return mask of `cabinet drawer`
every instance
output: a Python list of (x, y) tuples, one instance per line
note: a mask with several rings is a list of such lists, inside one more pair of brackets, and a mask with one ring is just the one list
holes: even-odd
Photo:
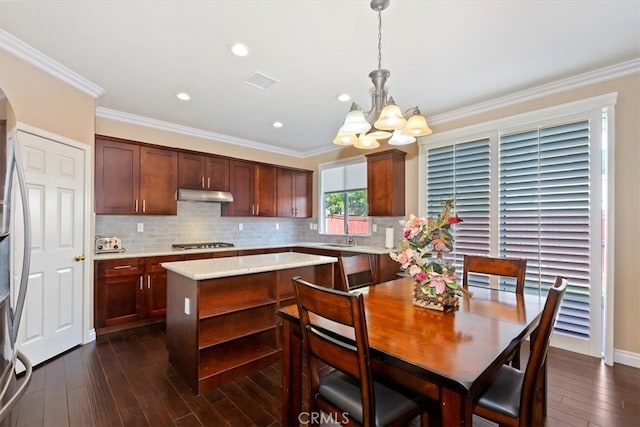
[(143, 259), (135, 258), (131, 258), (127, 259), (123, 259), (99, 261), (98, 260), (96, 269), (98, 278), (109, 277), (113, 277), (138, 274), (142, 275), (144, 271), (144, 263)]
[(169, 256), (153, 257), (145, 258), (145, 274), (162, 273), (166, 271), (160, 264), (162, 263), (169, 262), (185, 261), (185, 255), (173, 255)]

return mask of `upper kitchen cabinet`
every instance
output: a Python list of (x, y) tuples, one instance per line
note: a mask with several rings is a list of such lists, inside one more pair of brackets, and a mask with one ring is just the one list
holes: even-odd
[(176, 195), (178, 179), (178, 159), (177, 152), (160, 148), (142, 145), (105, 137), (96, 137), (96, 159), (95, 182), (96, 214), (173, 215), (177, 214), (177, 206)]
[(228, 216), (276, 216), (276, 195), (277, 169), (275, 166), (259, 164), (251, 162), (238, 160), (231, 160), (229, 165), (230, 173), (230, 181), (229, 190), (234, 198), (234, 202), (222, 204), (222, 214)]
[(178, 158), (178, 165), (179, 177), (178, 184), (179, 188), (204, 190), (229, 191), (229, 159), (221, 157), (205, 155), (193, 153), (180, 152)]
[(405, 159), (406, 153), (399, 150), (393, 149), (367, 155), (367, 182), (369, 213), (370, 216), (405, 216)]
[(285, 168), (278, 168), (277, 173), (277, 217), (289, 217), (308, 218), (312, 216), (312, 172)]

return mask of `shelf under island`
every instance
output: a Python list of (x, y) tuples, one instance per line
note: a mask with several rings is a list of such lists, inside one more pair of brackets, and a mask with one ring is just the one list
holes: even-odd
[(334, 284), (333, 265), (338, 258), (292, 252), (279, 253), (162, 263), (167, 272), (167, 300), (166, 329), (169, 361), (191, 387), (196, 394), (212, 389), (225, 382), (258, 370), (279, 360), (282, 342), (280, 323), (275, 314), (280, 307), (295, 303), (295, 296), (291, 278), (298, 275), (313, 283), (329, 287)]

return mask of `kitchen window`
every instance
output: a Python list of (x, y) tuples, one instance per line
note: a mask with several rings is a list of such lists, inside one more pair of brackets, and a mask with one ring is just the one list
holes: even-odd
[(367, 185), (367, 166), (365, 157), (359, 157), (344, 162), (324, 164), (320, 165), (320, 180), (319, 184), (321, 197), (320, 202), (320, 234), (347, 236), (370, 235), (370, 218), (368, 214)]
[[(420, 183), (421, 207), (426, 207), (426, 214), (431, 216), (439, 212), (442, 201), (453, 197), (456, 201), (456, 211), (464, 222), (455, 226), (456, 252), (450, 256), (460, 272), (464, 254), (528, 259), (525, 292), (545, 295), (558, 275), (568, 277), (568, 286), (555, 327), (554, 344), (570, 350), (599, 357), (613, 352), (602, 344), (612, 329), (606, 329), (605, 315), (612, 319), (602, 308), (608, 306), (606, 287), (613, 285), (612, 276), (605, 273), (613, 258), (606, 238), (608, 225), (606, 219), (612, 212), (607, 196), (613, 189), (609, 187), (607, 147), (612, 145), (611, 134), (615, 94), (600, 97), (438, 135), (420, 146)], [(514, 291), (514, 283), (508, 279), (490, 283), (484, 275), (468, 278), (477, 285)]]

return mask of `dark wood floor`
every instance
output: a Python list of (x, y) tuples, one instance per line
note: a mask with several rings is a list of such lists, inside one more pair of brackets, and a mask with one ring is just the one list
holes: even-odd
[[(200, 396), (195, 396), (168, 363), (164, 331), (159, 325), (101, 337), (94, 343), (77, 348), (35, 369), (29, 390), (20, 403), (17, 422), (19, 426), (223, 426), (280, 426), (281, 392), (280, 386), (281, 376), (280, 364), (275, 364), (257, 373), (226, 384), (215, 390)], [(640, 370), (621, 365), (609, 368), (595, 359), (552, 348), (549, 355), (549, 400), (547, 426), (640, 426)]]

